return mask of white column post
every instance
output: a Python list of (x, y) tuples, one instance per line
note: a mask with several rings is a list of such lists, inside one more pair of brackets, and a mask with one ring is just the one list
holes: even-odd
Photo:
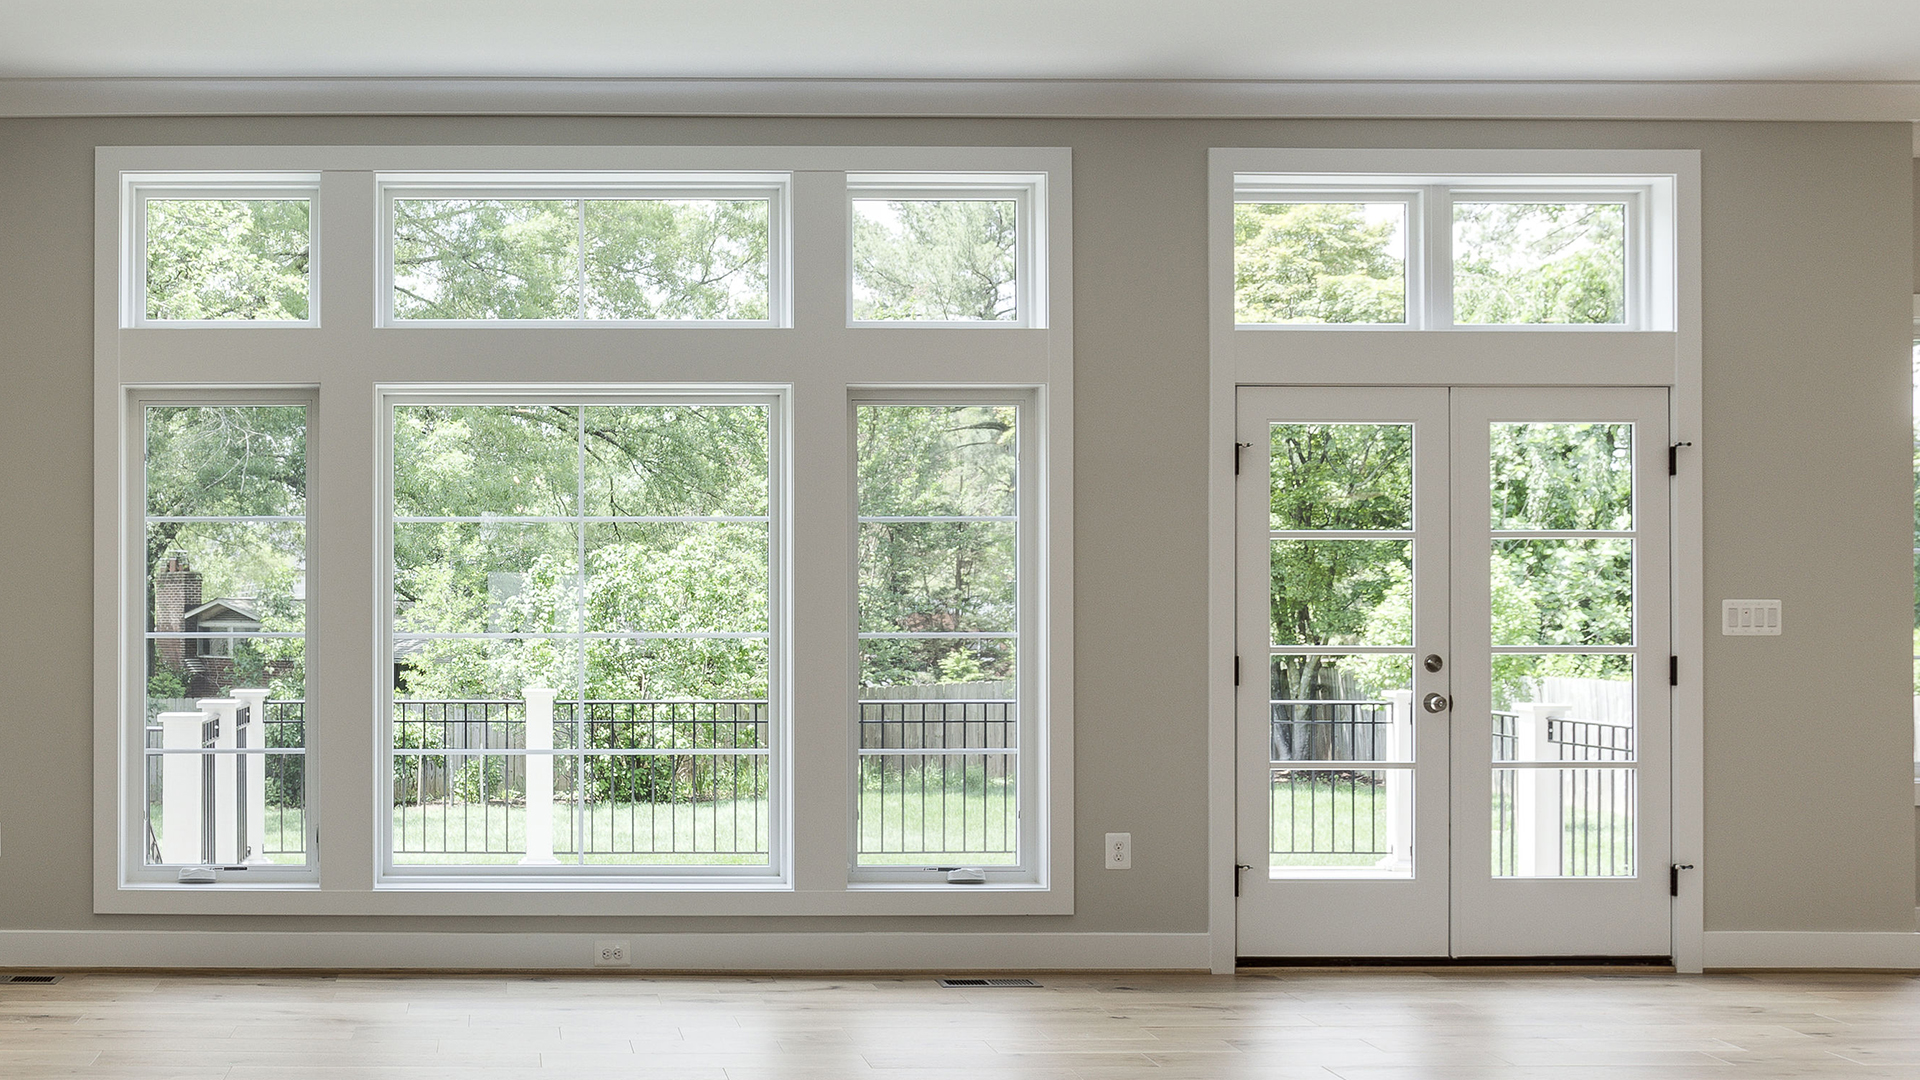
[[(1549, 877), (1561, 874), (1562, 808), (1560, 771), (1553, 768), (1518, 768), (1516, 772), (1514, 819), (1516, 834), (1516, 875), (1523, 877)], [(1557, 762), (1558, 755), (1548, 737), (1549, 721), (1566, 717), (1571, 712), (1571, 705), (1528, 702), (1516, 704), (1516, 762)]]
[(233, 689), (233, 695), (247, 711), (250, 720), (241, 733), (241, 747), (245, 754), (246, 782), (244, 795), (246, 810), (246, 850), (241, 853), (246, 863), (257, 864), (270, 862), (265, 855), (266, 778), (270, 759), (265, 753), (253, 753), (266, 748), (265, 727), (265, 704), (270, 690), (256, 689)]
[[(213, 756), (214, 765), (213, 796), (214, 828), (214, 848), (209, 854), (209, 862), (227, 864), (237, 863), (240, 858), (237, 824), (238, 787), (236, 754), (216, 752)], [(237, 748), (235, 727), (239, 702), (232, 698), (200, 699), (197, 703), (201, 709), (218, 718), (215, 748), (220, 751), (230, 751)]]
[[(1404, 872), (1411, 868), (1413, 810), (1412, 805), (1412, 771), (1407, 769), (1386, 769), (1388, 855), (1379, 864), (1381, 868)], [(1400, 762), (1410, 761), (1414, 758), (1412, 689), (1397, 689), (1382, 694), (1390, 709), (1389, 737), (1380, 752), (1385, 760)]]
[(202, 731), (209, 714), (199, 711), (161, 713), (157, 718), (162, 729), (162, 749), (187, 752), (162, 754), (162, 813), (160, 846), (162, 862), (169, 864), (197, 864), (206, 861), (202, 847), (203, 825), (203, 780)]
[(550, 752), (553, 748), (553, 706), (558, 691), (552, 688), (530, 687), (522, 690), (526, 705), (525, 740), (525, 833), (526, 855), (520, 862), (524, 865), (556, 865), (558, 861), (553, 852), (553, 788), (554, 760)]

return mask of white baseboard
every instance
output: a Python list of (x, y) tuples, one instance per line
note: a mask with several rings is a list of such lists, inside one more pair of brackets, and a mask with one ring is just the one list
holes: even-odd
[(1877, 969), (1920, 969), (1920, 932), (1806, 932), (1710, 931), (1705, 934), (1705, 966), (1708, 970), (1754, 968)]
[(1208, 934), (1098, 933), (758, 933), (736, 934), (378, 933), (209, 931), (0, 931), (0, 968), (190, 968), (380, 970), (557, 970), (594, 968), (595, 941), (619, 937), (631, 942), (632, 971), (956, 971), (1208, 969)]

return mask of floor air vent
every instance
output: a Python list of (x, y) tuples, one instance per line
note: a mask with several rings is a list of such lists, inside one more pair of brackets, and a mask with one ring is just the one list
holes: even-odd
[(0, 983), (11, 984), (48, 985), (59, 982), (60, 976), (54, 975), (14, 975), (10, 976), (0, 976)]
[(951, 988), (987, 987), (998, 988), (1037, 988), (1041, 985), (1029, 978), (940, 978), (937, 983), (942, 987)]

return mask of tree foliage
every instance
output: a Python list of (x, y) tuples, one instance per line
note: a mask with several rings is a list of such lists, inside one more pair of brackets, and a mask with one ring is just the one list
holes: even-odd
[(307, 320), (309, 313), (310, 201), (302, 198), (274, 200), (204, 199), (151, 199), (146, 202), (146, 318), (156, 320)]
[(1406, 322), (1405, 259), (1392, 250), (1398, 225), (1390, 220), (1367, 221), (1363, 203), (1236, 203), (1234, 210), (1236, 323), (1288, 323), (1393, 324)]
[(1006, 321), (1016, 319), (1017, 241), (1016, 202), (1009, 200), (920, 200), (856, 200), (853, 227), (854, 318), (864, 320)]
[[(910, 406), (862, 405), (857, 414), (858, 490), (862, 518), (1006, 518), (1018, 514), (1017, 410), (1011, 406)], [(1017, 630), (1017, 525), (1011, 521), (866, 521), (859, 535), (859, 614), (861, 630), (896, 633)], [(1007, 639), (867, 639), (862, 642), (862, 685), (871, 686), (1012, 679), (1015, 657)]]
[(1454, 322), (1464, 324), (1621, 324), (1625, 318), (1625, 208), (1619, 203), (1461, 203), (1455, 203), (1453, 288)]
[(439, 198), (394, 200), (395, 316), (405, 319), (531, 320), (574, 319), (665, 320), (760, 320), (768, 317), (769, 209), (765, 199), (483, 199)]

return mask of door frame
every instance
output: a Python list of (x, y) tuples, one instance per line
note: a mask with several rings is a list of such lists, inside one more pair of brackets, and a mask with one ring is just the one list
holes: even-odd
[[(1672, 690), (1671, 859), (1697, 868), (1679, 875), (1672, 915), (1672, 957), (1678, 972), (1700, 972), (1704, 959), (1703, 855), (1704, 851), (1703, 663), (1705, 628), (1702, 492), (1702, 354), (1700, 304), (1700, 153), (1690, 150), (1402, 150), (1216, 148), (1209, 151), (1208, 203), (1210, 351), (1208, 389), (1208, 927), (1210, 970), (1231, 974), (1236, 962), (1235, 625), (1235, 467), (1239, 386), (1632, 386), (1669, 388), (1669, 439), (1680, 447), (1669, 492), (1671, 639), (1680, 677)], [(1298, 328), (1236, 330), (1233, 323), (1233, 208), (1236, 174), (1258, 172), (1355, 177), (1567, 176), (1652, 178), (1670, 185), (1671, 213), (1659, 227), (1673, 229), (1673, 328), (1654, 331), (1522, 329), (1371, 330)]]

